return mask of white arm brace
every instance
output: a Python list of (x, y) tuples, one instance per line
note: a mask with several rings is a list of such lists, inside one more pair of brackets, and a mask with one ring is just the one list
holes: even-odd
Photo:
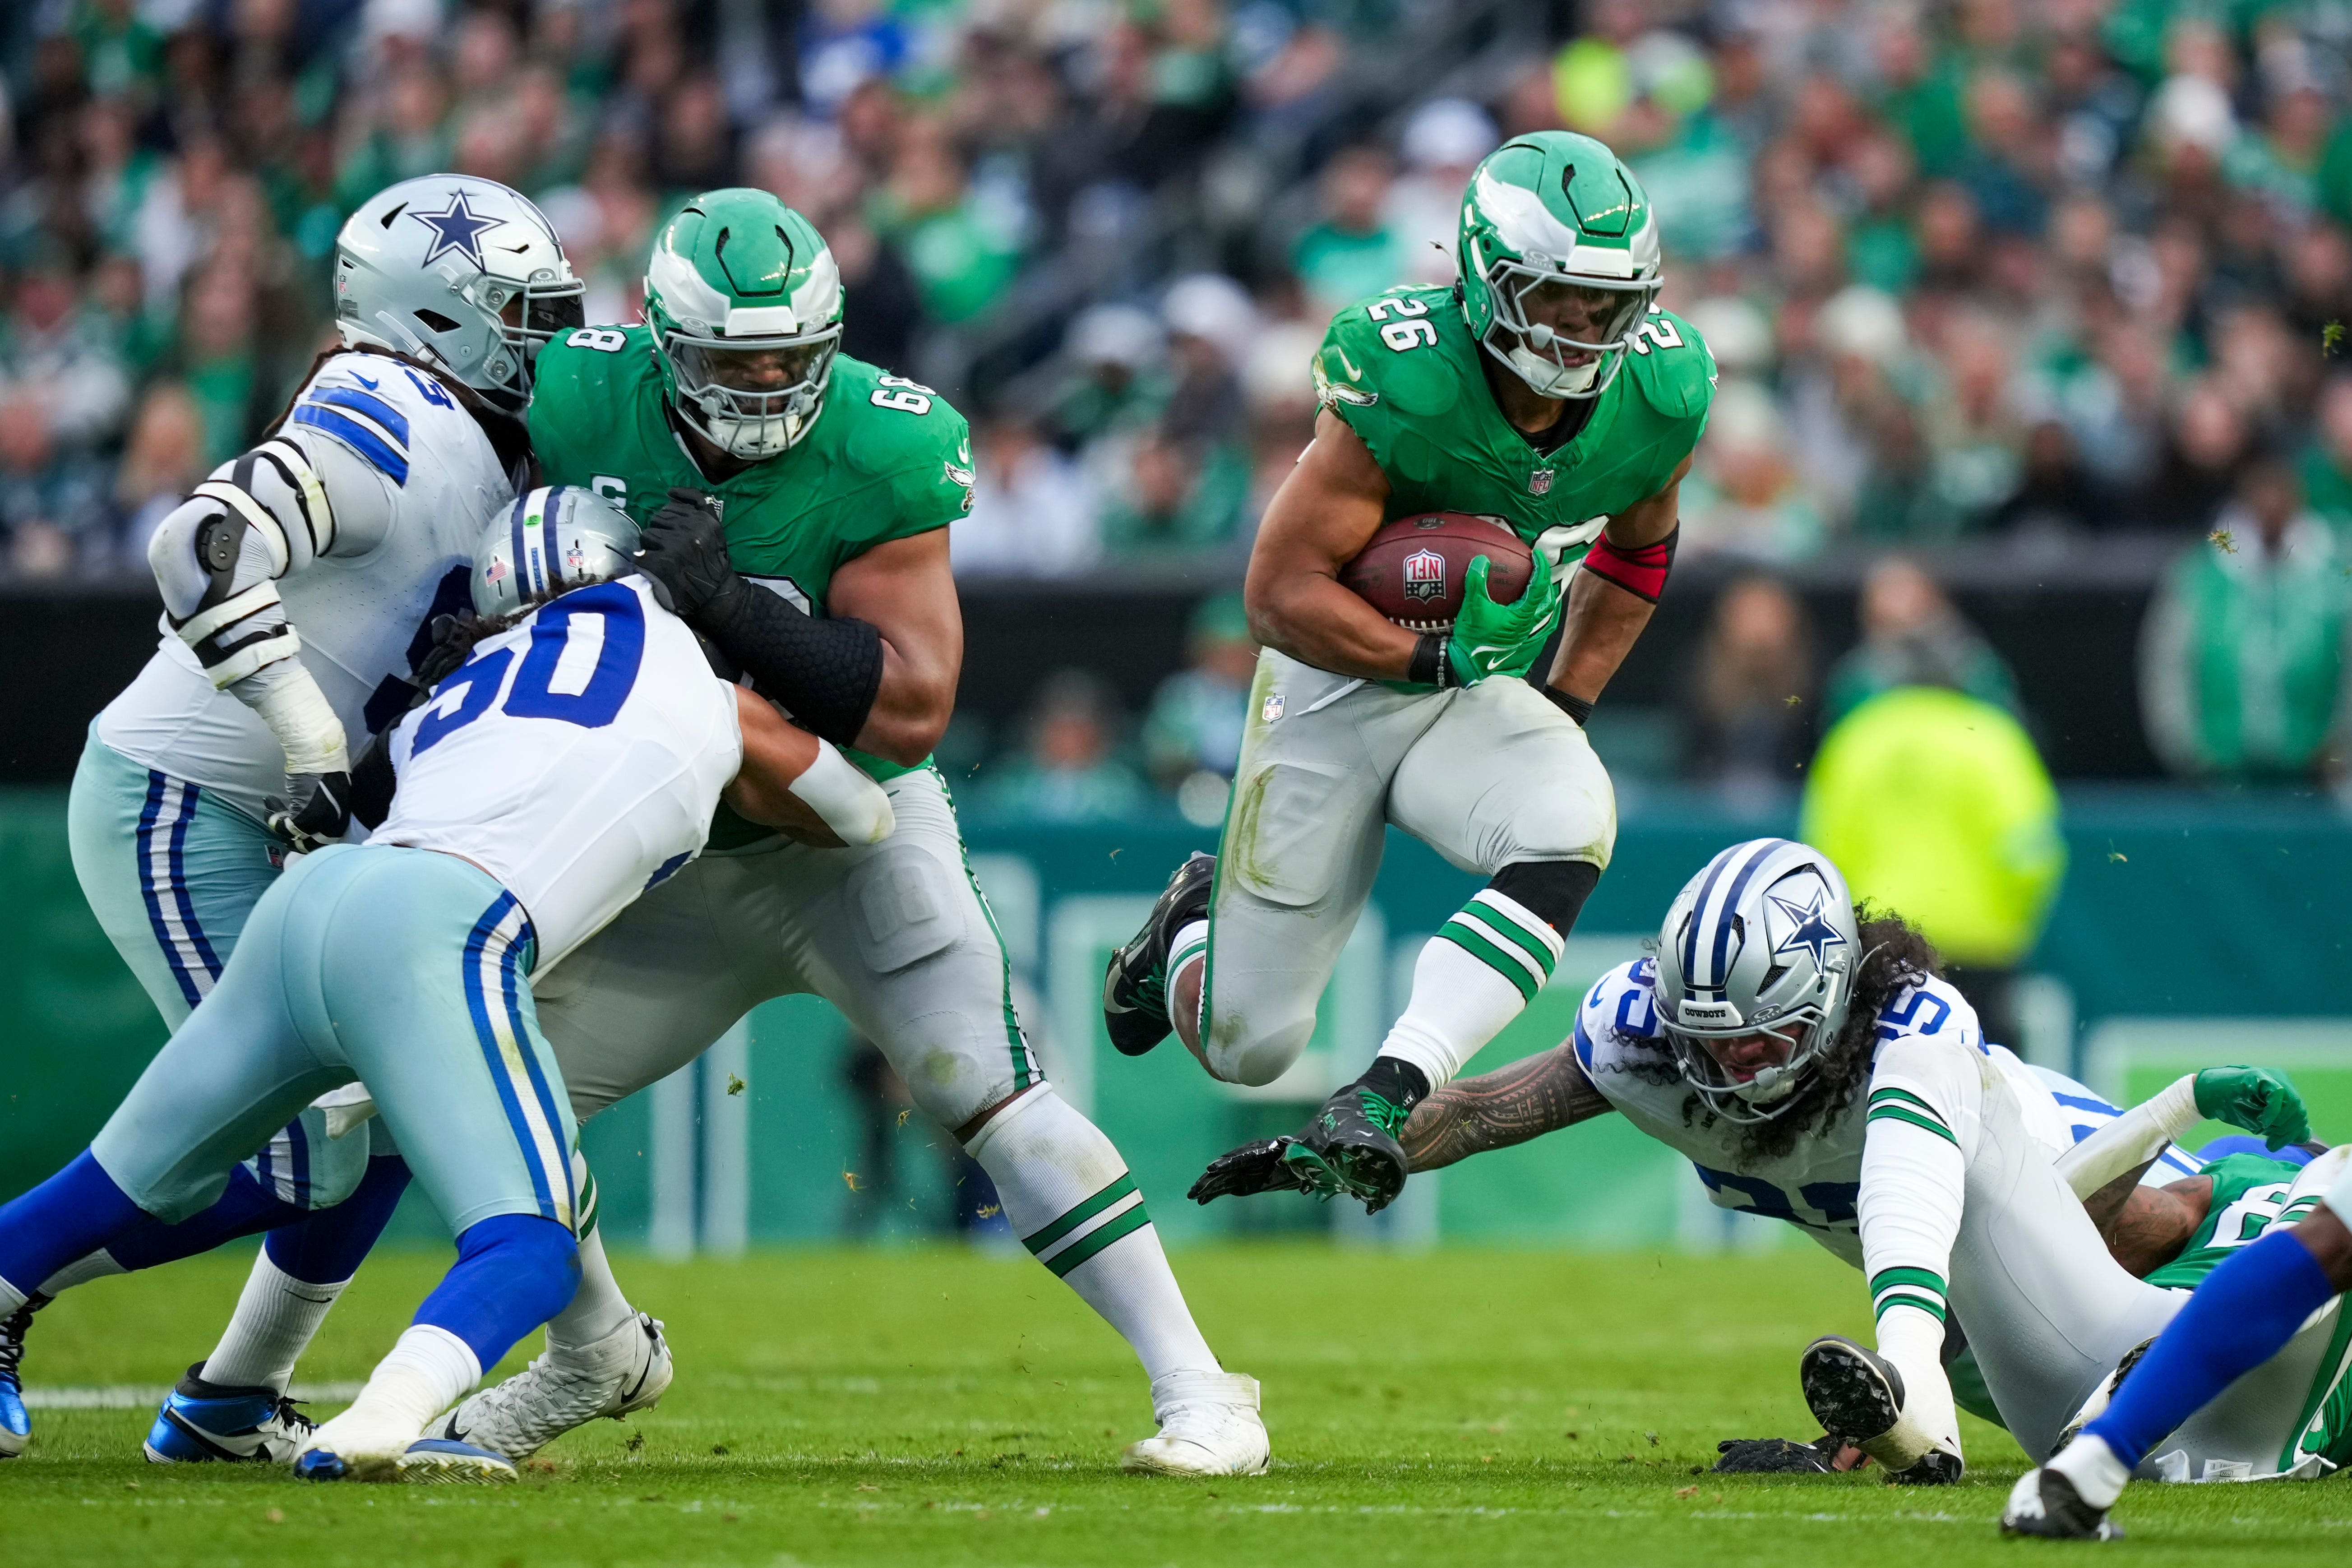
[(217, 688), (228, 689), (267, 722), (285, 751), (289, 773), (325, 773), (349, 771), (343, 728), (298, 655), (300, 637), (285, 615), (277, 582), (332, 551), (352, 555), (374, 547), (390, 523), (391, 501), (380, 475), (331, 441), (291, 432), (275, 437), (217, 469), (159, 526), (149, 545), (149, 558), (166, 607), (165, 625), (189, 644)]
[(2085, 1200), (2117, 1178), (2159, 1156), (2165, 1149), (2200, 1119), (2194, 1094), (2195, 1074), (2183, 1076), (2157, 1095), (2130, 1109), (2059, 1157), (2055, 1169), (2078, 1197)]

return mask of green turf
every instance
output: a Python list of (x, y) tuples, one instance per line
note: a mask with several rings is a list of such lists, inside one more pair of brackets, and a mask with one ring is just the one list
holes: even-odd
[[(1804, 1251), (1720, 1259), (1453, 1250), (1411, 1258), (1296, 1244), (1180, 1253), (1177, 1265), (1209, 1335), (1231, 1364), (1263, 1379), (1276, 1463), (1265, 1478), (1188, 1484), (1118, 1475), (1118, 1447), (1150, 1429), (1144, 1381), (1120, 1344), (1035, 1264), (948, 1250), (774, 1253), (740, 1263), (665, 1267), (623, 1258), (623, 1279), (670, 1323), (680, 1377), (662, 1406), (625, 1426), (601, 1422), (548, 1451), (552, 1466), (504, 1489), (303, 1485), (273, 1469), (149, 1468), (136, 1457), (143, 1412), (40, 1412), (33, 1453), (0, 1468), (0, 1526), (12, 1563), (1611, 1563), (1925, 1565), (2033, 1560), (2075, 1549), (1998, 1541), (1992, 1522), (2021, 1458), (2002, 1435), (1971, 1422), (1969, 1482), (1930, 1493), (1889, 1488), (1873, 1477), (1738, 1479), (1695, 1474), (1724, 1435), (1803, 1434), (1793, 1355), (1811, 1332), (1861, 1329), (1853, 1275)], [(164, 1383), (202, 1349), (233, 1301), (244, 1261), (230, 1256), (84, 1289), (42, 1314), (26, 1367), (35, 1384)], [(2307, 1563), (2352, 1542), (2352, 1485), (2136, 1489), (2121, 1514), (2133, 1537), (2099, 1562)], [(409, 1253), (373, 1261), (304, 1370), (319, 1379), (360, 1378), (441, 1267), (437, 1256)]]

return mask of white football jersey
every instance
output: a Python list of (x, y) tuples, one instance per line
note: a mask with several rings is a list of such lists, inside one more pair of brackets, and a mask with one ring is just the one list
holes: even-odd
[[(1858, 1267), (1864, 1259), (1857, 1219), (1868, 1084), (1857, 1085), (1853, 1102), (1826, 1130), (1806, 1136), (1784, 1157), (1762, 1160), (1741, 1157), (1743, 1126), (1709, 1116), (1675, 1068), (1652, 996), (1655, 960), (1645, 958), (1619, 965), (1599, 979), (1580, 1004), (1572, 1044), (1595, 1088), (1634, 1125), (1692, 1160), (1715, 1205), (1796, 1223), (1829, 1250)], [(1880, 1011), (1875, 1032), (1881, 1043), (1912, 1036), (1955, 1039), (1984, 1056), (2013, 1089), (2028, 1131), (2055, 1157), (2119, 1114), (2118, 1110), (2069, 1078), (2028, 1065), (2005, 1047), (1985, 1042), (1974, 1009), (1956, 988), (1932, 977), (1900, 993)], [(2145, 1178), (2158, 1184), (2195, 1173), (2195, 1163), (2173, 1150)]]
[[(488, 436), (444, 384), (424, 371), (383, 354), (342, 353), (327, 360), (299, 395), (278, 437), (301, 447), (318, 468), (339, 525), (331, 552), (278, 580), (285, 614), (300, 638), (299, 657), (341, 722), (353, 756), (413, 699), (407, 677), (429, 647), (429, 623), (436, 614), (470, 614), (469, 564), (488, 518), (516, 491)], [(267, 724), (232, 692), (216, 689), (188, 645), (166, 623), (155, 656), (98, 718), (98, 739), (141, 764), (208, 788), (258, 818), (266, 796), (284, 794), (284, 753)]]
[(394, 729), (389, 746), (399, 782), (391, 813), (370, 842), (435, 849), (464, 857), (497, 879), (525, 908), (536, 939), (535, 973), (541, 973), (700, 851), (721, 790), (740, 768), (741, 744), (734, 688), (715, 678), (691, 630), (657, 603), (646, 578), (634, 575), (570, 592), (473, 647), (466, 663)]

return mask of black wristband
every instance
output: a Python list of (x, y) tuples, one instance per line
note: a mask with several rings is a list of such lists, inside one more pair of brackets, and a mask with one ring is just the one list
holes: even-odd
[(1413, 683), (1431, 686), (1443, 689), (1452, 686), (1450, 660), (1446, 654), (1451, 634), (1441, 632), (1423, 633), (1418, 638), (1408, 667), (1407, 679)]
[(1546, 682), (1539, 686), (1540, 692), (1582, 728), (1596, 706), (1596, 700), (1579, 698)]
[(751, 679), (759, 692), (780, 704), (804, 728), (838, 746), (851, 743), (864, 726), (881, 685), (884, 665), (880, 634), (871, 624), (854, 618), (813, 617), (765, 587), (744, 581), (727, 597), (717, 617), (697, 615), (688, 621)]

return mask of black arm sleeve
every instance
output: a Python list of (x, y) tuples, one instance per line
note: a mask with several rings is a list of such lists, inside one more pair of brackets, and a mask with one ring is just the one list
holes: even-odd
[(398, 782), (387, 742), (392, 727), (388, 727), (371, 740), (352, 766), (352, 816), (372, 831), (381, 826), (389, 815)]
[(873, 625), (856, 618), (818, 618), (808, 616), (777, 594), (747, 583), (732, 595), (722, 616), (707, 613), (689, 621), (751, 678), (759, 692), (780, 704), (805, 729), (835, 744), (850, 744), (863, 728), (878, 693), (884, 669), (881, 637)]

